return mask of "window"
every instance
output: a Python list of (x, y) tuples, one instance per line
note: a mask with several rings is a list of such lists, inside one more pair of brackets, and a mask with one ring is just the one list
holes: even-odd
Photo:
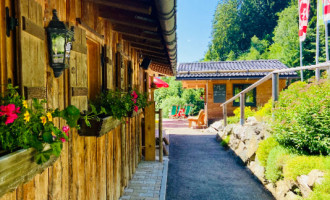
[[(245, 105), (247, 106), (251, 106), (255, 107), (256, 105), (256, 88), (254, 88), (254, 89), (245, 94)], [(251, 85), (249, 84), (234, 84), (233, 86), (233, 90), (234, 96), (236, 95)], [(233, 106), (240, 106), (240, 98), (238, 98), (233, 101)]]
[(102, 73), (100, 59), (100, 44), (91, 40), (87, 39), (87, 57), (88, 77), (88, 98), (92, 100), (93, 100), (101, 93), (102, 85)]

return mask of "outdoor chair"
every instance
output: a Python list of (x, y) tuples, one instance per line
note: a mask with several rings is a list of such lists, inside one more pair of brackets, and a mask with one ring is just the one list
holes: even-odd
[(190, 115), (192, 108), (193, 105), (186, 105), (185, 108), (185, 117), (191, 116)]
[(171, 118), (172, 120), (177, 113), (177, 105), (173, 105), (170, 111), (169, 116), (170, 120)]
[(205, 113), (203, 109), (201, 109), (197, 117), (188, 117), (189, 127), (189, 128), (193, 128), (198, 129), (206, 128), (205, 117)]

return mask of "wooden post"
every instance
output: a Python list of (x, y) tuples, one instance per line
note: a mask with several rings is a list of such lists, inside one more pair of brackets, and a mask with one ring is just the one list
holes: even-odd
[(277, 100), (278, 102), (279, 90), (279, 75), (278, 73), (274, 73), (273, 75), (272, 73), (272, 92), (273, 102), (274, 104)]
[(223, 114), (224, 126), (227, 126), (227, 105), (225, 105), (227, 104), (223, 105)]
[(240, 124), (243, 125), (244, 125), (245, 119), (245, 95), (246, 94), (242, 93), (240, 95), (240, 113), (241, 115), (240, 120)]
[(159, 123), (158, 121), (159, 125), (158, 123), (159, 127), (159, 162), (163, 162), (163, 141), (162, 126), (162, 109), (159, 109)]
[(155, 161), (155, 149), (156, 151), (155, 142), (156, 144), (155, 135), (155, 102), (150, 102), (151, 104), (145, 108), (145, 114), (144, 112), (145, 120), (145, 125), (144, 123), (145, 129), (145, 160), (148, 161)]

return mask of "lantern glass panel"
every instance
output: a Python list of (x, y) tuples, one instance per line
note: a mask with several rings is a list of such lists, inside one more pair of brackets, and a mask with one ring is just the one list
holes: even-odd
[(64, 58), (65, 52), (65, 34), (51, 33), (52, 46), (53, 56), (53, 63), (56, 64), (62, 63), (63, 65), (64, 61), (65, 57)]

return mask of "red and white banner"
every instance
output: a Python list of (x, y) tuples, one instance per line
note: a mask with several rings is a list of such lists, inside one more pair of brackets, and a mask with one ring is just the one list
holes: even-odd
[(323, 4), (324, 8), (323, 6), (324, 16), (324, 21), (325, 23), (329, 21), (330, 19), (330, 0), (323, 0)]
[[(310, 6), (310, 1), (308, 0), (299, 0), (299, 38), (301, 42), (305, 40), (306, 39), (306, 35), (307, 31), (308, 21)], [(330, 1), (330, 0), (324, 0), (326, 1)]]

